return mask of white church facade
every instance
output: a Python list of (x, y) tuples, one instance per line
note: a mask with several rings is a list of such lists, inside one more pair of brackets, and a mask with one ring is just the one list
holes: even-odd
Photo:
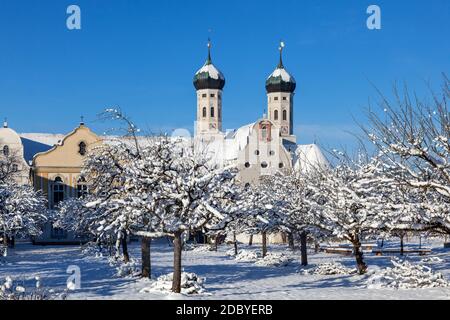
[(207, 153), (218, 165), (235, 164), (239, 167), (239, 180), (243, 183), (258, 183), (260, 176), (271, 175), (279, 171), (288, 170), (294, 170), (307, 171), (309, 167), (319, 165), (326, 165), (327, 161), (316, 144), (298, 146), (296, 137), (294, 133), (294, 99), (296, 84), (294, 77), (284, 68), (282, 57), (284, 44), (281, 42), (279, 62), (276, 68), (267, 79), (265, 87), (267, 94), (267, 114), (254, 122), (243, 126), (235, 130), (224, 132), (222, 128), (222, 116), (226, 109), (222, 104), (223, 90), (225, 83), (225, 77), (212, 62), (211, 55), (211, 46), (209, 42), (208, 47), (208, 56), (206, 62), (196, 73), (193, 81), (197, 94), (197, 111), (194, 140), (196, 145), (196, 149)]

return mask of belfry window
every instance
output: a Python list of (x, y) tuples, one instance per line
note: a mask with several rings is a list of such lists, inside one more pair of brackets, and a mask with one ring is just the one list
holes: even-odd
[(275, 110), (274, 113), (274, 120), (278, 120), (279, 115), (278, 114), (278, 110)]
[(78, 146), (79, 146), (79, 150), (78, 153), (83, 156), (86, 154), (86, 143), (84, 142), (80, 142)]
[(283, 113), (283, 120), (287, 120), (287, 111), (285, 110), (284, 109), (282, 115)]
[(277, 101), (278, 101), (278, 97), (274, 97), (274, 100)]
[(207, 110), (206, 107), (203, 107), (202, 113), (202, 117), (205, 118), (206, 118), (207, 114)]
[(7, 156), (5, 157), (9, 156), (9, 148), (6, 144), (3, 148), (3, 152), (4, 156)]
[(211, 117), (214, 117), (215, 115), (214, 107), (211, 107), (210, 114), (211, 112)]

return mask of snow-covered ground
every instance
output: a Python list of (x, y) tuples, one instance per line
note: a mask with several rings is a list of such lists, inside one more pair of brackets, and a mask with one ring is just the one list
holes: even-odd
[[(217, 252), (203, 250), (183, 251), (183, 263), (184, 271), (197, 274), (200, 278), (205, 278), (203, 293), (196, 295), (180, 295), (147, 290), (155, 280), (142, 280), (131, 277), (118, 277), (116, 267), (109, 263), (107, 257), (97, 257), (83, 255), (79, 246), (33, 246), (29, 244), (18, 244), (15, 250), (9, 250), (9, 256), (0, 261), (0, 283), (8, 276), (26, 286), (34, 286), (35, 276), (39, 275), (43, 286), (64, 291), (68, 275), (65, 270), (72, 265), (80, 266), (81, 274), (81, 289), (75, 291), (69, 295), (69, 299), (242, 299), (450, 299), (450, 287), (401, 290), (385, 288), (377, 289), (367, 289), (367, 281), (371, 274), (382, 268), (392, 266), (390, 257), (366, 254), (366, 261), (369, 267), (369, 275), (360, 276), (355, 274), (325, 275), (304, 272), (305, 269), (311, 269), (323, 263), (337, 262), (348, 268), (354, 268), (354, 261), (353, 257), (322, 253), (315, 254), (311, 252), (309, 256), (309, 267), (301, 268), (299, 261), (299, 252), (292, 253), (285, 246), (271, 245), (268, 252), (283, 253), (293, 259), (283, 266), (268, 266), (264, 263), (237, 260), (228, 254), (232, 246), (222, 245)], [(172, 249), (165, 239), (152, 244), (152, 273), (154, 278), (172, 272)], [(442, 249), (442, 242), (434, 244), (433, 253), (427, 257), (439, 257), (442, 261), (436, 260), (428, 265), (435, 271), (442, 273), (445, 279), (450, 280), (450, 249)], [(132, 258), (140, 260), (140, 243), (132, 243), (129, 248)], [(408, 262), (419, 263), (425, 257), (416, 255), (407, 256)], [(240, 246), (246, 250), (260, 250), (258, 246), (249, 247)]]

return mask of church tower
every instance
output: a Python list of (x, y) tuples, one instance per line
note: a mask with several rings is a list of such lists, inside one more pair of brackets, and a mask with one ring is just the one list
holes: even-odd
[(194, 77), (193, 81), (197, 94), (197, 113), (195, 133), (196, 136), (211, 137), (222, 132), (222, 93), (225, 83), (225, 79), (222, 73), (213, 65), (211, 57), (211, 42), (208, 40), (208, 56), (206, 61), (202, 68), (197, 71)]
[(284, 43), (281, 41), (279, 49), (280, 52), (279, 63), (275, 71), (266, 79), (266, 87), (268, 102), (268, 119), (274, 122), (278, 126), (280, 127), (280, 136), (295, 143), (296, 139), (293, 133), (293, 120), (294, 92), (296, 87), (296, 83), (294, 77), (290, 75), (284, 67), (282, 59), (282, 54), (284, 47)]

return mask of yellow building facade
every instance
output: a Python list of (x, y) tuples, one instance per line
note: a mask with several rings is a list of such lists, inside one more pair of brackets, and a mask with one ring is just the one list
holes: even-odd
[[(85, 157), (89, 151), (103, 143), (101, 138), (91, 131), (88, 127), (81, 123), (77, 128), (67, 135), (50, 149), (46, 151), (35, 154), (32, 161), (31, 172), (32, 182), (35, 189), (42, 192), (48, 200), (48, 208), (51, 210), (55, 208), (59, 202), (72, 198), (80, 197), (88, 192), (88, 186), (81, 174)], [(43, 234), (37, 239), (35, 239), (35, 243), (58, 243), (77, 242), (74, 236), (62, 230), (53, 228), (50, 224), (44, 228)]]

